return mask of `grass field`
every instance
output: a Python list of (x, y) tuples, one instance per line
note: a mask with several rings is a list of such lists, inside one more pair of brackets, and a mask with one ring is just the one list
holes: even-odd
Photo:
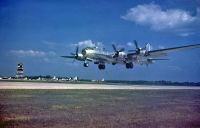
[(0, 90), (0, 127), (32, 127), (36, 128), (40, 127), (57, 128), (67, 127), (72, 128), (86, 127), (91, 128), (97, 127), (100, 128), (130, 128), (137, 127), (166, 128), (170, 127), (189, 128), (200, 128), (200, 90)]

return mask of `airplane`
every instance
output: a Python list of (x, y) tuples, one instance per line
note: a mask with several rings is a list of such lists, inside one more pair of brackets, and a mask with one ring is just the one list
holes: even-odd
[(89, 61), (93, 61), (95, 63), (93, 64), (98, 64), (98, 68), (101, 70), (104, 70), (105, 68), (105, 64), (113, 64), (111, 65), (120, 64), (124, 64), (128, 70), (133, 68), (135, 64), (139, 64), (141, 65), (146, 64), (147, 66), (150, 64), (154, 63), (155, 61), (162, 60), (169, 60), (165, 58), (159, 58), (162, 57), (166, 57), (168, 54), (169, 53), (177, 51), (185, 50), (195, 48), (200, 48), (200, 44), (196, 44), (183, 46), (167, 48), (163, 49), (151, 50), (150, 48), (150, 44), (146, 44), (144, 48), (139, 48), (138, 45), (137, 41), (134, 41), (134, 42), (136, 49), (134, 50), (129, 50), (127, 54), (124, 50), (124, 48), (122, 48), (118, 50), (117, 49), (114, 44), (112, 45), (114, 52), (110, 52), (100, 49), (96, 47), (87, 47), (83, 49), (82, 49), (81, 53), (78, 53), (78, 46), (76, 49), (76, 53), (71, 53), (71, 56), (60, 56), (62, 57), (69, 58), (73, 58), (80, 61), (84, 61), (84, 67), (88, 67), (89, 65)]

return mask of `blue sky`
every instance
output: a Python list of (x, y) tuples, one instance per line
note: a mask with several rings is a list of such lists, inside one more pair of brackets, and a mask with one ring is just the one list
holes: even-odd
[(24, 63), (26, 75), (48, 75), (71, 76), (78, 76), (84, 79), (100, 79), (105, 78), (105, 80), (109, 79), (122, 80), (161, 80), (184, 81), (189, 81), (200, 82), (200, 49), (195, 49), (187, 51), (169, 54), (170, 61), (160, 61), (148, 66), (135, 65), (134, 70), (126, 70), (125, 65), (106, 65), (106, 70), (102, 71), (98, 70), (97, 66), (91, 63), (88, 68), (84, 68), (82, 62), (68, 60), (58, 56), (67, 55), (75, 51), (75, 45), (78, 44), (82, 47), (86, 45), (93, 45), (93, 43), (103, 45), (108, 51), (112, 51), (111, 44), (115, 44), (119, 47), (125, 47), (127, 51), (134, 48), (130, 43), (136, 39), (141, 47), (147, 42), (151, 44), (153, 49), (163, 48), (200, 43), (200, 1), (180, 0), (153, 1), (145, 0), (126, 0), (122, 1), (112, 0), (107, 1), (81, 0), (73, 1), (57, 0), (59, 1), (49, 0), (44, 1), (36, 0), (0, 0), (0, 40), (1, 44), (0, 51), (0, 75), (15, 76), (16, 64), (20, 62)]

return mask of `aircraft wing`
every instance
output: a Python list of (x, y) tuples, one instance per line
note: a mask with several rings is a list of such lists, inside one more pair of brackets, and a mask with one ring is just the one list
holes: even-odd
[[(148, 52), (145, 56), (148, 57), (156, 57), (167, 56), (168, 53), (179, 51), (191, 49), (196, 48), (200, 48), (200, 44), (196, 44), (192, 45), (189, 45), (185, 46), (175, 47), (163, 49), (161, 49), (149, 51)], [(128, 56), (137, 56), (137, 53), (129, 53)]]
[(62, 56), (60, 57), (67, 58), (75, 58), (75, 56)]
[(153, 50), (148, 52), (147, 56), (155, 57), (160, 56), (165, 56), (169, 53), (179, 51), (191, 49), (196, 48), (200, 48), (200, 44), (195, 44), (193, 45), (189, 45), (185, 46), (175, 47), (163, 49)]
[(170, 60), (168, 59), (159, 59), (151, 58), (146, 59), (151, 61), (164, 60)]
[(90, 58), (83, 59), (85, 58), (79, 58), (81, 57), (76, 58), (75, 56), (60, 56), (64, 58), (69, 58), (76, 59), (81, 61), (85, 61), (86, 60), (91, 62), (92, 61), (94, 60)]

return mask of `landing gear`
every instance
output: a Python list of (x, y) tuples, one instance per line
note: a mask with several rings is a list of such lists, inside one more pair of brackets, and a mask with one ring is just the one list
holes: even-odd
[(84, 65), (84, 67), (88, 67), (89, 65), (89, 64), (85, 62)]
[(132, 69), (133, 67), (133, 63), (131, 61), (130, 63), (126, 63), (126, 68), (129, 69), (129, 68)]
[(103, 64), (99, 64), (98, 66), (99, 70), (104, 70), (105, 69), (105, 65)]
[(112, 63), (112, 65), (116, 65), (116, 63)]

